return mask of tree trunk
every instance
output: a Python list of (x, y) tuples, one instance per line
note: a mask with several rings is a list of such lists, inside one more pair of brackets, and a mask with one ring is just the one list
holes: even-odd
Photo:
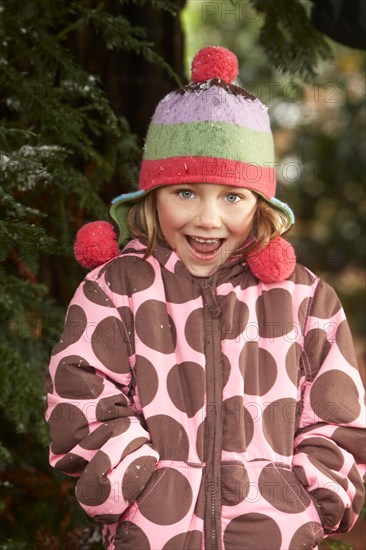
[[(129, 53), (107, 50), (101, 38), (90, 27), (81, 33), (75, 34), (72, 39), (71, 48), (79, 63), (89, 72), (100, 75), (103, 87), (109, 98), (116, 114), (127, 119), (132, 133), (137, 135), (139, 145), (142, 146), (149, 122), (158, 102), (170, 91), (177, 88), (177, 84), (164, 69), (155, 63), (147, 62), (142, 56), (133, 52)], [(160, 9), (154, 9), (151, 4), (143, 6), (131, 5), (121, 6), (117, 0), (110, 0), (106, 7), (107, 12), (122, 15), (127, 18), (131, 25), (145, 29), (147, 41), (151, 43), (158, 54), (169, 64), (183, 82), (184, 78), (184, 38), (179, 13), (184, 6), (186, 0), (175, 0), (176, 16)], [(125, 182), (119, 181), (115, 175), (112, 181), (104, 184), (100, 194), (107, 203), (115, 196), (129, 190)], [(101, 148), (108, 159), (113, 155), (113, 149), (116, 145), (112, 136), (105, 136)]]

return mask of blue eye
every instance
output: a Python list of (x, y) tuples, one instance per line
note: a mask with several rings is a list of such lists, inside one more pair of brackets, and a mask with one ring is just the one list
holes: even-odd
[(189, 199), (193, 197), (193, 192), (189, 190), (182, 190), (178, 192), (178, 196), (179, 196), (184, 199)]
[(240, 197), (238, 195), (234, 194), (229, 194), (225, 196), (225, 198), (228, 202), (233, 203), (234, 203), (240, 200)]

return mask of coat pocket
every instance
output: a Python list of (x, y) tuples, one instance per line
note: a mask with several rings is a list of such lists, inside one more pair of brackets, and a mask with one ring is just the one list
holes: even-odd
[(202, 479), (203, 470), (201, 465), (193, 465), (178, 461), (163, 460), (158, 463), (154, 472), (147, 484), (136, 500), (123, 515), (116, 529), (115, 538), (115, 550), (147, 550), (153, 548), (168, 550), (186, 549), (193, 550), (200, 550), (202, 546), (202, 539), (203, 521), (195, 513), (197, 506)]
[(223, 547), (227, 550), (257, 550), (262, 547), (268, 550), (309, 550), (316, 547), (319, 542), (324, 538), (324, 533), (320, 524), (320, 520), (313, 502), (289, 466), (285, 464), (271, 462), (264, 460), (258, 460), (244, 464), (236, 462), (222, 463), (222, 473)]

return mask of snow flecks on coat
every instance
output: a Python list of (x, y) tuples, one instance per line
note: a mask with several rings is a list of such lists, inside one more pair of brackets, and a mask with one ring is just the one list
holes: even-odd
[(364, 448), (360, 440), (364, 424), (363, 388), (356, 365), (350, 332), (340, 303), (333, 289), (299, 264), (288, 280), (270, 284), (260, 283), (240, 261), (224, 264), (211, 279), (193, 278), (173, 251), (159, 245), (150, 258), (143, 260), (144, 245), (136, 240), (117, 258), (90, 273), (81, 284), (68, 309), (63, 335), (54, 349), (49, 371), (48, 419), (52, 441), (49, 459), (53, 467), (78, 478), (75, 495), (86, 512), (104, 525), (104, 546), (110, 550), (142, 549), (147, 550), (259, 550), (293, 550), (316, 547), (327, 533), (350, 530), (362, 508), (363, 498)]

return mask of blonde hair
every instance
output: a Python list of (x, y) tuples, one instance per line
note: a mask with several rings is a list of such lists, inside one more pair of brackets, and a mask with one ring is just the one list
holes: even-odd
[(127, 221), (128, 227), (132, 237), (147, 238), (147, 248), (144, 256), (145, 258), (151, 255), (153, 250), (156, 246), (158, 240), (164, 242), (165, 240), (160, 228), (157, 212), (156, 194), (154, 190), (148, 193), (142, 200), (132, 206), (128, 212)]
[[(285, 233), (290, 229), (291, 225), (284, 213), (270, 205), (262, 196), (257, 195), (257, 207), (254, 217), (251, 235), (254, 239), (253, 243), (246, 247), (235, 251), (235, 256), (242, 253), (245, 258), (250, 253), (258, 252), (267, 246), (270, 241)], [(166, 242), (159, 225), (157, 210), (156, 194), (153, 189), (140, 201), (131, 207), (128, 214), (127, 222), (131, 236), (147, 239), (147, 248), (144, 256), (145, 258), (151, 255), (158, 241), (162, 242)]]

